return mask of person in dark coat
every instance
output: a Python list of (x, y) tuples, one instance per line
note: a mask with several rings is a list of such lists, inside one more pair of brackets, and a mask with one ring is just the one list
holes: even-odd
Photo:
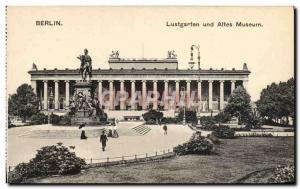
[(81, 135), (81, 137), (79, 138), (83, 139), (87, 139), (87, 135), (86, 137), (85, 132), (86, 131), (82, 130)]
[(106, 143), (108, 140), (107, 136), (105, 135), (105, 131), (103, 131), (101, 136), (100, 137), (100, 141), (102, 144), (102, 150), (105, 151)]
[(164, 133), (164, 135), (167, 135), (167, 127), (166, 123), (163, 127)]

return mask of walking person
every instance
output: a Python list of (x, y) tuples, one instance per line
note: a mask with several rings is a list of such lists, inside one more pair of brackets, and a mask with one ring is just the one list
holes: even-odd
[(103, 131), (101, 136), (100, 137), (100, 143), (102, 143), (102, 151), (105, 151), (106, 143), (108, 140), (107, 136), (105, 135), (105, 131)]
[(166, 123), (163, 127), (164, 133), (164, 135), (167, 135), (167, 127)]

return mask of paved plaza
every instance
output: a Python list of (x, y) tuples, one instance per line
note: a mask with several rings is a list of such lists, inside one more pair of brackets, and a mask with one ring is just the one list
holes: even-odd
[(133, 128), (143, 124), (142, 122), (120, 122), (118, 125), (119, 138), (108, 138), (107, 148), (105, 152), (101, 151), (101, 146), (99, 140), (99, 136), (103, 129), (109, 129), (106, 127), (86, 127), (85, 129), (88, 140), (80, 140), (80, 130), (76, 127), (69, 127), (45, 125), (20, 127), (14, 128), (8, 130), (8, 166), (14, 166), (22, 162), (27, 162), (35, 156), (37, 150), (44, 146), (51, 145), (61, 142), (66, 146), (75, 146), (74, 152), (80, 157), (84, 158), (88, 161), (92, 158), (94, 159), (109, 158), (125, 156), (131, 156), (137, 154), (153, 153), (165, 150), (171, 149), (179, 144), (181, 144), (189, 139), (193, 132), (189, 127), (180, 125), (168, 125), (168, 134), (164, 136), (164, 132), (162, 126), (152, 125), (143, 125), (152, 129), (144, 135), (137, 133)]

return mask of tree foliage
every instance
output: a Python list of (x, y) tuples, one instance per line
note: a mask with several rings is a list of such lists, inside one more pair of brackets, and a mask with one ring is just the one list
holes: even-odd
[(17, 88), (17, 93), (10, 96), (8, 100), (8, 111), (9, 115), (14, 115), (19, 116), (24, 119), (22, 120), (26, 122), (26, 118), (30, 117), (35, 114), (39, 112), (38, 107), (38, 99), (33, 90), (31, 86), (27, 84), (23, 84)]
[(238, 117), (240, 123), (246, 123), (249, 117), (251, 112), (250, 97), (250, 96), (244, 88), (240, 86), (238, 86), (233, 92), (230, 98), (229, 97), (228, 103), (224, 110), (226, 113), (232, 116)]
[(261, 94), (260, 95), (260, 99), (256, 102), (257, 108), (257, 109), (262, 117), (267, 117), (265, 118), (277, 120), (279, 118), (287, 117), (291, 117), (294, 118), (295, 110), (295, 103), (294, 78), (290, 78), (287, 82), (280, 82), (279, 84), (273, 83), (262, 90)]

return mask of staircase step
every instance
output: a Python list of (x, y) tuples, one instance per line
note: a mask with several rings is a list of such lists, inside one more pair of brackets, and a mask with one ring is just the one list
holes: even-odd
[(148, 133), (148, 132), (152, 129), (144, 125), (140, 125), (138, 126), (137, 126), (131, 129), (133, 130), (137, 133), (141, 135), (144, 135)]

